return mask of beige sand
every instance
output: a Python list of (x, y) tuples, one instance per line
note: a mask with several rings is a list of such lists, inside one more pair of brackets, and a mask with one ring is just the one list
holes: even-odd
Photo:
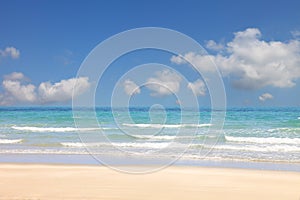
[(243, 170), (239, 169), (205, 168), (199, 167), (170, 167), (156, 173), (140, 175), (133, 175), (117, 172), (107, 168), (98, 166), (50, 165), (16, 164), (0, 164), (0, 199), (22, 199), (26, 200), (45, 199), (83, 200), (88, 199), (125, 199), (132, 200), (136, 199), (140, 200), (145, 199), (205, 199), (203, 200), (214, 199), (220, 200), (227, 199), (241, 199), (245, 200), (249, 199), (296, 200), (300, 200), (300, 173), (288, 172)]

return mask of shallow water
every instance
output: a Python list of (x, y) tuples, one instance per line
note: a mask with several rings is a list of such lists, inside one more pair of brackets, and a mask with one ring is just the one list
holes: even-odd
[[(74, 117), (71, 107), (1, 107), (0, 112), (0, 149), (1, 163), (9, 156), (22, 155), (87, 155), (91, 153), (102, 154), (109, 157), (126, 153), (141, 158), (145, 156), (160, 159), (181, 157), (179, 163), (194, 164), (206, 162), (239, 162), (250, 163), (254, 162), (281, 163), (298, 166), (300, 162), (300, 108), (231, 108), (227, 110), (225, 122), (222, 132), (214, 134), (211, 128), (215, 125), (211, 122), (211, 113), (210, 109), (190, 110), (184, 112), (177, 108), (171, 108), (164, 110), (149, 110), (149, 108), (131, 108), (128, 115), (127, 109), (117, 109), (113, 111), (109, 108), (96, 108), (96, 114), (99, 125), (91, 124), (89, 112), (85, 110), (77, 111)], [(77, 127), (73, 119), (84, 121), (84, 126)], [(87, 161), (82, 159), (83, 163)]]

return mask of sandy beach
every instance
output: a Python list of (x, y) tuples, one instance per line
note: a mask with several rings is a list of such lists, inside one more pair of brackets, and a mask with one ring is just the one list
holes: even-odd
[(295, 172), (275, 171), (266, 171), (239, 169), (192, 167), (173, 166), (157, 172), (148, 174), (136, 175), (117, 172), (108, 168), (99, 166), (69, 165), (50, 165), (28, 164), (0, 164), (0, 199), (6, 200), (15, 199), (28, 199), (32, 200), (39, 199), (117, 199), (204, 199), (242, 199), (247, 200), (247, 199), (300, 200), (300, 173)]

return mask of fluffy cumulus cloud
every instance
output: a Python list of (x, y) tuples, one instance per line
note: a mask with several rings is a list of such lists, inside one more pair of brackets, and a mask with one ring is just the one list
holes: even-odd
[[(184, 64), (186, 60), (192, 63), (201, 71), (213, 72), (215, 69), (214, 63), (218, 66), (223, 76), (230, 76), (233, 84), (235, 87), (245, 89), (258, 89), (267, 86), (271, 86), (281, 88), (293, 87), (295, 85), (295, 81), (300, 78), (300, 40), (294, 39), (286, 42), (274, 41), (265, 41), (261, 39), (261, 33), (259, 29), (253, 28), (249, 28), (243, 31), (236, 32), (232, 41), (229, 42), (225, 45), (224, 50), (220, 51), (215, 55), (202, 55), (192, 52), (177, 57), (173, 56), (170, 60), (177, 64)], [(216, 50), (219, 44), (211, 41), (210, 43), (210, 47)]]
[(214, 61), (214, 56), (212, 55), (203, 55), (197, 54), (194, 52), (189, 52), (184, 55), (174, 56), (171, 57), (171, 62), (175, 63), (179, 65), (181, 64), (185, 64), (189, 63), (201, 71), (203, 70), (209, 72), (213, 72), (216, 70), (216, 66), (213, 61)]
[(206, 42), (206, 47), (209, 49), (217, 51), (220, 51), (224, 49), (224, 45), (223, 44), (219, 44), (212, 40), (210, 40)]
[(199, 79), (194, 82), (192, 82), (188, 83), (187, 88), (188, 86), (188, 89), (192, 90), (195, 95), (200, 96), (205, 96), (206, 92), (206, 88), (205, 83), (201, 80)]
[(4, 89), (10, 98), (20, 102), (34, 102), (37, 100), (37, 96), (35, 91), (36, 87), (34, 85), (30, 84), (24, 84), (24, 85), (18, 80), (4, 80), (2, 83), (2, 85)]
[(138, 94), (142, 91), (140, 89), (136, 83), (128, 79), (124, 81), (124, 90), (126, 94), (130, 96), (133, 95)]
[(161, 70), (163, 71), (158, 71), (156, 72), (156, 76), (154, 77), (149, 78), (146, 83), (146, 87), (152, 91), (153, 93), (150, 95), (155, 96), (161, 96), (173, 94), (178, 92), (180, 88), (180, 83), (182, 79), (178, 74), (169, 70)]
[(180, 55), (179, 56), (175, 56), (173, 55), (170, 60), (170, 61), (179, 65), (180, 64), (186, 64), (187, 63), (185, 59), (184, 60), (184, 56)]
[(20, 51), (14, 47), (7, 47), (3, 50), (0, 49), (0, 56), (5, 57), (10, 57), (14, 59), (15, 59), (19, 58), (20, 54)]
[(13, 73), (6, 75), (4, 75), (4, 80), (30, 80), (26, 77), (25, 77), (23, 73), (17, 72), (13, 72)]
[(269, 100), (274, 98), (273, 95), (272, 95), (269, 93), (265, 93), (261, 95), (260, 94), (259, 99), (260, 101), (264, 101)]
[(4, 92), (0, 94), (0, 105), (12, 105), (16, 103), (44, 104), (47, 103), (56, 103), (65, 102), (71, 100), (74, 91), (74, 95), (79, 95), (85, 92), (89, 88), (90, 84), (87, 77), (72, 78), (65, 80), (52, 84), (49, 82), (42, 82), (38, 87), (27, 82), (30, 80), (21, 73), (14, 72), (14, 73), (4, 76), (4, 81), (3, 79), (2, 85)]
[(38, 89), (39, 99), (42, 103), (43, 103), (64, 102), (69, 100), (72, 98), (73, 92), (75, 96), (79, 95), (86, 91), (89, 88), (90, 84), (87, 77), (80, 77), (78, 78), (73, 78), (65, 80), (60, 80), (62, 81), (53, 84), (49, 82), (44, 82), (40, 84)]
[(2, 103), (0, 104), (11, 104), (9, 103), (15, 101), (22, 102), (33, 102), (37, 100), (36, 90), (35, 92), (36, 87), (34, 85), (26, 83), (29, 79), (22, 74), (22, 73), (15, 72), (8, 75), (5, 75), (2, 84), (2, 86), (5, 92), (6, 93), (2, 95)]

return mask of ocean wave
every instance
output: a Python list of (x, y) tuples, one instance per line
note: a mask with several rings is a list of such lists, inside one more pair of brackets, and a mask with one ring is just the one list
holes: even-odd
[[(142, 139), (154, 141), (159, 140), (174, 140), (178, 141), (182, 139), (183, 140), (190, 140), (203, 138), (207, 137), (204, 135), (193, 135), (187, 136), (171, 135), (129, 135), (132, 137), (136, 139)], [(208, 137), (210, 137), (210, 136), (206, 136)]]
[(298, 158), (291, 159), (287, 159), (283, 157), (272, 157), (272, 159), (271, 159), (268, 157), (257, 157), (247, 156), (243, 155), (242, 157), (232, 157), (230, 156), (226, 157), (223, 155), (217, 155), (219, 156), (213, 155), (199, 155), (183, 154), (181, 158), (188, 159), (198, 160), (199, 159), (209, 161), (225, 161), (234, 162), (232, 161), (239, 162), (257, 162), (264, 162), (281, 163), (279, 164), (286, 163), (290, 164), (293, 163), (300, 163), (300, 159)]
[(105, 128), (107, 127), (99, 128), (84, 128), (66, 127), (39, 127), (25, 126), (21, 127), (17, 126), (13, 126), (10, 128), (17, 130), (25, 131), (36, 132), (66, 132), (83, 131), (90, 131), (101, 130), (105, 130), (116, 129), (114, 128)]
[(208, 127), (212, 125), (210, 124), (132, 124), (124, 123), (121, 125), (130, 127), (147, 128), (174, 128), (191, 127)]
[(66, 147), (103, 147), (107, 146), (118, 147), (130, 147), (134, 148), (157, 149), (161, 149), (166, 147), (171, 143), (165, 142), (150, 142), (142, 143), (128, 142), (124, 142), (100, 143), (89, 143), (71, 142), (65, 142), (60, 144)]
[[(87, 131), (106, 130), (119, 130), (119, 128), (113, 127), (108, 127), (90, 128), (86, 128), (66, 127), (47, 127), (27, 126), (12, 126), (11, 128), (15, 130), (23, 131), (36, 132), (68, 132), (83, 131)], [(131, 127), (146, 128), (172, 128), (191, 127), (207, 127), (212, 125), (210, 124), (162, 124), (126, 124), (126, 123), (122, 125), (125, 126)]]
[(173, 140), (177, 138), (176, 134), (175, 136), (167, 135), (156, 136), (154, 135), (129, 135), (137, 139), (143, 139), (158, 140)]
[(68, 154), (69, 155), (89, 155), (89, 152), (85, 151), (82, 151), (82, 149), (71, 149), (66, 150), (52, 149), (0, 149), (0, 154), (6, 154), (10, 153), (15, 154), (45, 154), (50, 155), (48, 154), (64, 155)]
[(21, 143), (22, 141), (22, 139), (0, 139), (0, 144), (12, 144)]
[(213, 150), (232, 150), (237, 151), (260, 152), (279, 152), (277, 151), (284, 152), (300, 152), (300, 148), (299, 146), (291, 145), (273, 145), (269, 146), (255, 145), (219, 145), (211, 146), (195, 144), (185, 144), (166, 142), (123, 142), (101, 143), (91, 143), (69, 142), (64, 142), (66, 143), (61, 143), (62, 146), (69, 147), (77, 148), (88, 147), (92, 147), (90, 148), (97, 147), (105, 148), (110, 147), (124, 148), (143, 149), (163, 149), (168, 147), (169, 148), (180, 148), (184, 147), (184, 148), (188, 146), (193, 148), (210, 148)]
[(281, 131), (286, 132), (291, 132), (300, 131), (300, 128), (298, 127), (281, 127), (283, 128), (278, 128), (268, 129), (267, 131), (272, 133), (273, 132), (283, 132)]
[(130, 142), (128, 143), (113, 143), (112, 145), (119, 147), (128, 147), (139, 148), (143, 148), (160, 149), (165, 148), (171, 143), (165, 142), (154, 143), (150, 142), (142, 143), (136, 143)]
[(259, 152), (300, 152), (300, 148), (299, 146), (291, 145), (274, 145), (268, 146), (250, 145), (245, 145), (241, 146), (237, 145), (216, 145), (212, 147), (210, 146), (203, 146), (207, 148), (212, 148), (213, 151), (214, 149), (221, 150), (231, 150), (240, 151)]
[(270, 137), (266, 138), (252, 137), (240, 137), (226, 136), (225, 134), (225, 137), (226, 141), (235, 142), (246, 143), (250, 143), (267, 144), (292, 144), (296, 145), (299, 144), (300, 146), (300, 138), (280, 138)]
[(83, 147), (88, 146), (84, 143), (76, 142), (64, 142), (59, 144), (63, 145), (61, 146), (70, 147)]

